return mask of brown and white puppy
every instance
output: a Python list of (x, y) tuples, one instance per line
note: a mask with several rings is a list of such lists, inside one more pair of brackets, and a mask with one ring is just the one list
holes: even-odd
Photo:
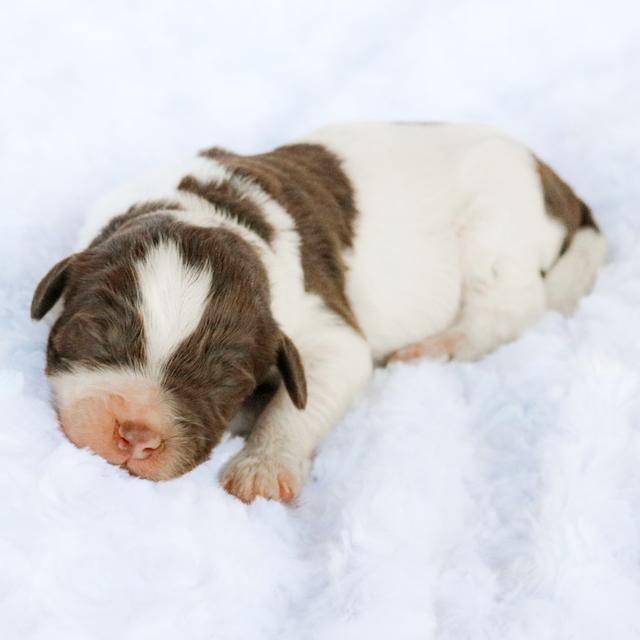
[(54, 266), (35, 290), (31, 317), (41, 319), (55, 306), (57, 315), (47, 347), (47, 370), (62, 428), (70, 440), (139, 476), (155, 480), (174, 478), (204, 461), (230, 425), (252, 406), (259, 415), (243, 449), (223, 469), (224, 488), (247, 502), (259, 496), (289, 501), (299, 493), (316, 447), (368, 381), (374, 362), (421, 357), (475, 359), (517, 336), (549, 308), (569, 313), (590, 289), (607, 250), (588, 209), (559, 178), (524, 147), (492, 129), (477, 126), (362, 124), (328, 127), (299, 142), (260, 155), (242, 156), (217, 148), (203, 152), (193, 164), (158, 184), (142, 184), (121, 209), (104, 207), (87, 223), (83, 248)]

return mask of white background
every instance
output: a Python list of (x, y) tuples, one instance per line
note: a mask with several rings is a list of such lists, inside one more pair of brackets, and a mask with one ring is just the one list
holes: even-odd
[[(640, 8), (637, 2), (451, 0), (447, 2), (324, 2), (2, 1), (0, 5), (0, 431), (0, 636), (5, 640), (213, 639), (218, 640), (406, 639), (635, 638), (640, 637), (640, 251)], [(216, 470), (241, 443), (225, 442), (210, 462), (177, 481), (156, 485), (133, 478), (67, 443), (58, 431), (42, 371), (46, 328), (28, 321), (32, 288), (47, 269), (71, 250), (77, 229), (91, 201), (120, 182), (214, 144), (245, 152), (265, 150), (326, 122), (357, 119), (481, 121), (496, 124), (522, 139), (566, 178), (592, 207), (611, 244), (611, 258), (593, 294), (570, 321), (552, 314), (520, 340), (474, 365), (418, 364), (379, 372), (365, 394), (320, 451), (312, 478), (295, 509), (261, 501), (247, 508), (218, 488)]]

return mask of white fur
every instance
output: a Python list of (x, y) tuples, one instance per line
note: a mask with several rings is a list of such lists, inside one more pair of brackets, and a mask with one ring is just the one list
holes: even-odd
[(592, 228), (579, 229), (566, 252), (546, 275), (545, 282), (548, 307), (569, 315), (574, 311), (580, 298), (592, 289), (597, 271), (605, 262), (607, 251), (606, 242), (601, 234), (596, 232)]
[(159, 377), (164, 365), (178, 347), (197, 327), (205, 309), (212, 283), (212, 274), (207, 268), (196, 268), (186, 264), (177, 245), (171, 241), (165, 241), (149, 250), (145, 256), (136, 266), (136, 271), (141, 300), (140, 311), (142, 315), (146, 345), (146, 368), (153, 377)]

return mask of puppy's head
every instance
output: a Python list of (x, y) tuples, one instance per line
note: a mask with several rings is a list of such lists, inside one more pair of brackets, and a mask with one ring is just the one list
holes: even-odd
[(230, 421), (268, 372), (277, 366), (294, 405), (302, 409), (306, 401), (306, 383), (297, 350), (272, 319), (266, 272), (252, 247), (230, 231), (191, 227), (159, 215), (145, 218), (82, 252), (66, 258), (52, 268), (35, 290), (31, 311), (33, 319), (40, 319), (58, 302), (61, 311), (49, 334), (46, 368), (63, 432), (76, 446), (87, 447), (114, 464), (122, 466), (135, 475), (155, 480), (167, 479), (181, 475), (206, 459)]

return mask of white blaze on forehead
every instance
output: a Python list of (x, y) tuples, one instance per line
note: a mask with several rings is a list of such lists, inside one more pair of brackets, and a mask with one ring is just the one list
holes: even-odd
[(150, 249), (145, 256), (136, 266), (137, 277), (140, 294), (140, 310), (142, 315), (146, 347), (146, 363), (150, 372), (158, 374), (178, 346), (195, 331), (203, 315), (212, 284), (212, 274), (207, 267), (198, 268), (187, 264), (175, 242), (165, 241)]

